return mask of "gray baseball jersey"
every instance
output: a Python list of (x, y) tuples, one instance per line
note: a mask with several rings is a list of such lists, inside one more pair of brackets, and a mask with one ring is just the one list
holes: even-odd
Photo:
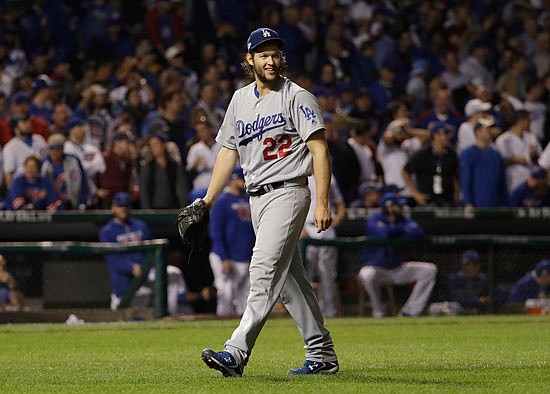
[(324, 128), (321, 111), (313, 95), (295, 83), (282, 77), (280, 88), (269, 92), (265, 97), (259, 99), (255, 82), (236, 91), (228, 107), (224, 121), (216, 138), (220, 145), (238, 151), (248, 191), (255, 190), (261, 185), (312, 175), (312, 160), (307, 147), (302, 141), (306, 141), (314, 132)]

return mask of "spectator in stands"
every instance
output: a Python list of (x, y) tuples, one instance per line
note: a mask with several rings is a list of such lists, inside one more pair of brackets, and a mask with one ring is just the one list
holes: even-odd
[(113, 197), (120, 192), (126, 192), (130, 194), (134, 202), (139, 198), (139, 182), (134, 158), (136, 154), (136, 148), (130, 138), (129, 134), (123, 131), (119, 131), (114, 134), (112, 141), (112, 146), (110, 150), (103, 152), (103, 156), (105, 161), (105, 170), (97, 175), (98, 190), (102, 190), (101, 194), (103, 197), (100, 202), (100, 206), (105, 209), (111, 206)]
[(448, 50), (445, 54), (442, 60), (445, 70), (439, 74), (446, 84), (451, 93), (457, 109), (461, 110), (464, 106), (470, 94), (468, 89), (469, 83), (469, 78), (459, 70), (459, 65), (458, 56), (456, 52), (452, 50)]
[(2, 123), (0, 123), (0, 146), (5, 146), (10, 139), (15, 136), (15, 135), (11, 121), (12, 118), (19, 118), (28, 117), (30, 125), (30, 129), (34, 135), (40, 135), (45, 141), (51, 133), (47, 122), (40, 118), (30, 114), (30, 99), (27, 93), (23, 91), (19, 91), (12, 95), (10, 103), (10, 116), (2, 118)]
[(489, 293), (489, 283), (486, 275), (481, 272), (481, 262), (479, 254), (474, 250), (466, 250), (461, 256), (460, 262), (462, 269), (449, 275), (448, 292), (448, 300), (451, 302), (457, 302), (462, 309), (462, 312), (477, 312), (488, 311), (488, 307), (490, 302)]
[(177, 44), (170, 46), (164, 53), (165, 58), (171, 70), (184, 78), (182, 82), (184, 88), (184, 92), (192, 101), (196, 101), (198, 98), (200, 88), (198, 75), (187, 63), (185, 57), (185, 45), (178, 43)]
[(381, 188), (378, 184), (370, 183), (365, 183), (360, 185), (358, 193), (358, 198), (349, 204), (349, 208), (375, 208), (379, 207), (379, 203), (382, 193)]
[(193, 201), (197, 198), (202, 198), (206, 193), (211, 178), (214, 165), (219, 151), (221, 147), (216, 141), (213, 129), (207, 118), (201, 117), (195, 125), (196, 135), (196, 141), (189, 149), (187, 157), (186, 170), (192, 178), (193, 185), (188, 200)]
[(368, 87), (369, 94), (372, 99), (375, 108), (386, 122), (387, 121), (391, 110), (391, 105), (395, 100), (399, 98), (402, 92), (403, 88), (402, 86), (398, 86), (395, 82), (396, 71), (395, 66), (388, 61), (386, 61), (379, 67), (378, 72), (379, 79)]
[(544, 150), (541, 154), (538, 160), (538, 162), (539, 166), (547, 170), (548, 171), (550, 171), (550, 141), (546, 146)]
[(141, 208), (146, 209), (172, 209), (184, 206), (188, 203), (188, 185), (186, 177), (186, 173), (181, 162), (173, 159), (166, 149), (166, 144), (168, 141), (168, 136), (160, 130), (154, 134), (150, 135), (147, 142), (152, 157), (141, 163), (140, 170), (140, 198)]
[(255, 240), (255, 236), (251, 220), (249, 200), (245, 190), (244, 176), (241, 168), (237, 167), (231, 175), (228, 187), (220, 196), (214, 205), (211, 212), (209, 229), (212, 246), (209, 257), (210, 265), (214, 278), (214, 285), (217, 291), (217, 300), (216, 315), (243, 315), (245, 308), (250, 286), (249, 279), (249, 267)]
[(51, 122), (50, 124), (51, 134), (61, 134), (66, 137), (68, 134), (67, 126), (72, 112), (70, 108), (67, 104), (56, 104), (53, 109), (51, 116)]
[(155, 2), (145, 15), (145, 27), (150, 38), (153, 44), (161, 54), (171, 45), (182, 38), (184, 34), (183, 19), (181, 13), (182, 11), (181, 6), (176, 5), (171, 2), (165, 0)]
[(534, 167), (531, 171), (527, 179), (517, 187), (511, 194), (510, 200), (511, 202), (511, 206), (520, 207), (550, 207), (550, 190), (548, 178), (548, 172), (546, 169), (539, 167)]
[(54, 92), (53, 90), (55, 83), (48, 75), (42, 74), (33, 80), (31, 86), (34, 93), (29, 108), (29, 113), (42, 119), (50, 124), (52, 120), (51, 116), (55, 102)]
[(509, 293), (508, 302), (517, 303), (523, 303), (529, 299), (550, 299), (550, 259), (543, 259), (537, 263), (534, 270), (526, 273), (525, 275), (514, 283)]
[(120, 76), (123, 82), (124, 83), (109, 92), (109, 101), (117, 113), (120, 112), (126, 104), (127, 94), (129, 91), (136, 90), (142, 103), (146, 106), (155, 99), (155, 95), (152, 89), (149, 85), (147, 79), (142, 76), (140, 72), (135, 69), (131, 68), (128, 72)]
[(46, 142), (42, 136), (37, 134), (33, 134), (31, 128), (30, 119), (28, 115), (19, 115), (11, 118), (9, 124), (15, 138), (10, 139), (2, 149), (3, 163), (3, 168), (4, 180), (7, 187), (10, 187), (14, 178), (24, 172), (24, 163), (26, 158), (33, 155), (40, 159), (44, 158), (47, 152), (47, 146)]
[(509, 95), (517, 98), (520, 100), (524, 100), (526, 94), (529, 77), (526, 71), (527, 63), (523, 54), (513, 54), (509, 62), (507, 71), (502, 74), (497, 81), (495, 87), (502, 95)]
[(22, 309), (24, 305), (24, 297), (22, 292), (20, 291), (14, 278), (7, 270), (5, 257), (0, 254), (0, 311), (18, 311)]
[[(337, 313), (337, 274), (338, 252), (337, 248), (333, 246), (313, 246), (309, 245), (306, 250), (306, 266), (311, 283), (319, 282), (318, 295), (320, 302), (321, 310), (324, 317), (335, 317)], [(345, 218), (346, 210), (346, 206), (341, 193), (334, 178), (330, 185), (328, 205), (332, 214), (332, 223), (330, 228), (325, 231), (319, 233), (314, 224), (314, 211), (316, 196), (316, 187), (315, 178), (312, 174), (308, 179), (308, 184), (311, 191), (311, 203), (301, 236), (317, 239), (336, 239), (336, 229), (342, 222)]]
[(54, 187), (57, 194), (63, 202), (65, 209), (85, 209), (91, 203), (91, 197), (89, 188), (89, 184), (86, 173), (78, 158), (70, 154), (64, 153), (64, 149), (65, 137), (61, 134), (52, 134), (48, 140), (48, 155), (42, 163), (41, 168), (41, 175), (47, 179)]
[(372, 134), (370, 127), (370, 123), (364, 121), (352, 126), (350, 130), (350, 137), (347, 141), (349, 146), (351, 146), (360, 164), (360, 184), (364, 183), (377, 181), (376, 160), (375, 156), (376, 154), (376, 148), (369, 146), (369, 141)]
[(208, 122), (216, 133), (219, 129), (221, 125), (225, 115), (225, 110), (219, 106), (217, 102), (219, 97), (219, 93), (217, 87), (212, 84), (205, 83), (201, 86), (199, 100), (196, 106), (201, 108), (205, 111), (207, 118)]
[(6, 201), (8, 208), (15, 210), (47, 210), (51, 212), (55, 212), (64, 209), (63, 202), (57, 194), (52, 184), (44, 177), (40, 176), (40, 170), (41, 162), (37, 157), (30, 155), (24, 161), (24, 170), (23, 174), (16, 176), (8, 190)]
[(465, 149), (460, 156), (460, 181), (462, 196), (462, 202), (465, 207), (469, 209), (476, 207), (487, 207), (508, 206), (508, 195), (504, 170), (504, 163), (498, 151), (491, 147), (492, 137), (490, 128), (494, 127), (494, 122), (490, 119), (480, 118), (474, 126), (474, 131), (476, 136), (476, 140), (475, 144)]
[(382, 136), (378, 145), (377, 152), (383, 171), (385, 184), (394, 184), (403, 190), (401, 195), (407, 198), (412, 198), (411, 192), (407, 187), (402, 175), (402, 169), (414, 153), (421, 149), (423, 142), (429, 139), (429, 133), (423, 130), (410, 127), (409, 118), (398, 115), (398, 117), (391, 122)]
[(540, 144), (535, 135), (529, 132), (530, 118), (530, 113), (524, 110), (516, 111), (516, 120), (512, 127), (501, 135), (496, 140), (496, 146), (503, 159), (506, 170), (506, 178), (509, 194), (517, 187), (526, 180), (529, 175), (530, 171), (536, 164), (539, 156), (542, 151)]
[(411, 107), (412, 118), (416, 118), (429, 107), (428, 87), (427, 82), (429, 75), (429, 62), (424, 59), (418, 59), (413, 62), (408, 81), (406, 85), (405, 92), (408, 96)]
[[(412, 292), (407, 301), (400, 311), (400, 315), (413, 317), (421, 314), (429, 298), (436, 281), (437, 268), (435, 264), (426, 262), (403, 260), (402, 253), (391, 246), (369, 246), (362, 249), (359, 265), (359, 280), (366, 290), (371, 301), (373, 317), (384, 317), (387, 313), (382, 301), (380, 287), (384, 285), (402, 285), (416, 282)], [(365, 227), (365, 234), (368, 238), (387, 240), (407, 238), (408, 239), (420, 239), (425, 233), (419, 224), (403, 215), (403, 209), (404, 201), (392, 192), (383, 194), (380, 201), (381, 210), (370, 215), (367, 219)]]
[(169, 140), (176, 143), (180, 151), (180, 157), (185, 161), (187, 156), (188, 142), (192, 137), (183, 133), (186, 128), (186, 122), (182, 115), (184, 104), (184, 97), (180, 92), (175, 91), (160, 95), (158, 112), (159, 116), (155, 121), (164, 123)]
[(449, 145), (454, 131), (451, 125), (441, 122), (434, 122), (431, 126), (431, 144), (415, 153), (403, 168), (402, 176), (415, 201), (418, 206), (453, 206), (458, 203), (460, 187), (458, 178), (459, 162), (455, 151)]
[(324, 114), (325, 130), (325, 136), (331, 157), (331, 162), (333, 174), (344, 198), (346, 205), (355, 199), (360, 182), (359, 178), (361, 170), (359, 161), (352, 147), (346, 141), (339, 138), (334, 126), (333, 117), (328, 114)]
[[(131, 198), (128, 193), (120, 192), (115, 195), (113, 199), (112, 210), (114, 218), (101, 228), (99, 235), (99, 241), (109, 243), (124, 243), (145, 241), (151, 239), (151, 233), (147, 224), (141, 220), (131, 217)], [(149, 267), (145, 263), (145, 254), (137, 251), (132, 253), (118, 253), (104, 255), (108, 265), (112, 288), (111, 297), (111, 309), (116, 310), (134, 278), (144, 277), (150, 283), (155, 281), (155, 274), (154, 270), (149, 271)], [(184, 301), (187, 290), (180, 269), (170, 264), (167, 268), (168, 281), (167, 285), (168, 301), (168, 310), (170, 314), (178, 314), (178, 299)], [(151, 290), (143, 285), (137, 292), (132, 305), (143, 307), (147, 306)]]
[[(468, 101), (464, 110), (467, 120), (460, 124), (457, 135), (457, 153), (461, 154), (464, 149), (475, 144), (475, 136), (474, 127), (478, 120), (483, 117), (486, 118), (493, 118), (488, 112), (491, 108), (491, 102), (484, 102), (476, 98)], [(493, 130), (497, 130), (496, 126)]]
[(99, 149), (95, 146), (86, 142), (86, 137), (85, 122), (80, 118), (74, 117), (70, 119), (67, 127), (68, 131), (68, 139), (64, 145), (64, 152), (77, 157), (81, 163), (86, 173), (88, 179), (90, 192), (92, 197), (91, 206), (95, 207), (99, 198), (105, 198), (105, 191), (97, 188), (97, 175), (105, 171), (106, 167), (105, 160)]
[(532, 80), (527, 84), (527, 88), (525, 100), (523, 104), (524, 105), (524, 109), (530, 113), (530, 127), (529, 131), (535, 135), (541, 144), (550, 141), (550, 122), (548, 119), (548, 105), (541, 99), (544, 92), (544, 87), (541, 81), (537, 80)]
[(550, 65), (548, 61), (548, 49), (550, 45), (550, 32), (547, 30), (543, 30), (538, 33), (537, 38), (537, 46), (536, 53), (534, 54), (532, 59), (534, 64), (536, 67), (536, 71), (537, 77), (542, 78), (547, 75), (550, 70)]
[(486, 65), (488, 61), (489, 53), (488, 45), (483, 41), (479, 40), (472, 43), (470, 47), (470, 54), (468, 57), (461, 61), (459, 68), (461, 73), (467, 76), (470, 83), (476, 84), (477, 83), (481, 83), (489, 89), (492, 90), (494, 83), (494, 79), (493, 75)]
[(436, 121), (444, 122), (451, 125), (457, 131), (463, 120), (462, 116), (455, 110), (451, 92), (446, 88), (437, 90), (433, 99), (434, 104), (432, 108), (425, 111), (418, 117), (417, 123), (417, 127), (424, 129), (429, 129), (430, 124)]

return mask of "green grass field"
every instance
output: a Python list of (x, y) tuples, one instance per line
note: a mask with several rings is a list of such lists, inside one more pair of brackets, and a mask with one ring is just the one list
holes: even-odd
[(550, 316), (488, 316), (484, 317), (390, 318), (386, 319), (356, 318), (329, 319), (326, 323), (332, 333), (340, 359), (340, 373), (329, 376), (287, 376), (287, 369), (303, 364), (304, 353), (300, 336), (291, 319), (270, 319), (261, 334), (242, 379), (225, 379), (216, 371), (207, 368), (200, 359), (200, 351), (206, 346), (219, 350), (237, 324), (236, 320), (181, 322), (152, 322), (89, 324), (74, 326), (54, 324), (0, 326), (1, 359), (0, 393), (299, 393), (550, 393)]

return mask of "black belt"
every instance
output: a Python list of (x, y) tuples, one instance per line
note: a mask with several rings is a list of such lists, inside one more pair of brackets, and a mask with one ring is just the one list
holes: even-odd
[(249, 191), (248, 194), (253, 197), (256, 197), (261, 196), (271, 191), (284, 187), (285, 181), (280, 181), (282, 182), (277, 182), (265, 185), (260, 186), (259, 190), (253, 191)]

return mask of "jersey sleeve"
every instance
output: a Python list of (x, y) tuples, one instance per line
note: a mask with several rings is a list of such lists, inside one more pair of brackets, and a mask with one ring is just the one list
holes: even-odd
[(322, 113), (314, 96), (310, 93), (304, 90), (301, 90), (296, 93), (291, 102), (290, 109), (290, 114), (296, 130), (302, 139), (305, 141), (315, 132), (325, 128)]

